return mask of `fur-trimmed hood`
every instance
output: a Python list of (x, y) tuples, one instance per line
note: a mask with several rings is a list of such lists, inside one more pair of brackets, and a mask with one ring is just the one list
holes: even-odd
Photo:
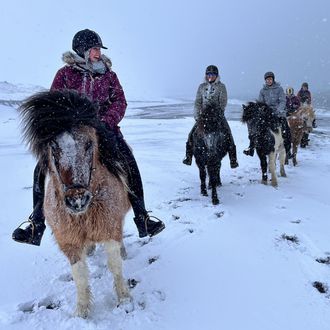
[[(68, 65), (73, 66), (74, 66), (78, 69), (84, 70), (85, 68), (86, 70), (86, 63), (85, 59), (70, 51), (66, 51), (68, 52), (63, 53), (62, 58), (63, 62)], [(110, 72), (112, 69), (112, 63), (110, 59), (106, 55), (102, 54), (101, 57), (101, 59), (109, 70)]]

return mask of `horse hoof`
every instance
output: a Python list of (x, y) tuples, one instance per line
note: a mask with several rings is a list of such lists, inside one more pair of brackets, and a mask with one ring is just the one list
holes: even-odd
[(277, 182), (273, 182), (271, 183), (272, 187), (277, 188), (278, 187), (278, 183)]
[(218, 205), (220, 202), (218, 198), (213, 198), (212, 201), (213, 206), (214, 205)]
[(206, 196), (208, 196), (208, 194), (206, 190), (201, 190), (201, 195)]
[(262, 180), (261, 183), (265, 185), (267, 185), (267, 180)]

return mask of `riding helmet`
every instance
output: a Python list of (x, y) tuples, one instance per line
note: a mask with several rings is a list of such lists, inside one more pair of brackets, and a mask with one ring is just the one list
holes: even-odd
[(206, 69), (205, 75), (206, 73), (206, 75), (212, 73), (212, 74), (216, 74), (218, 76), (219, 73), (218, 70), (217, 66), (213, 65), (209, 65)]
[(293, 95), (294, 93), (294, 89), (292, 87), (288, 87), (286, 90), (286, 94), (289, 95)]
[(275, 82), (275, 76), (273, 72), (269, 71), (270, 72), (266, 72), (264, 75), (264, 79), (267, 80), (265, 79), (272, 77)]
[(305, 82), (303, 84), (302, 82), (302, 87), (306, 87), (308, 90), (308, 84), (309, 83)]
[(79, 56), (84, 57), (84, 53), (88, 50), (93, 47), (99, 47), (104, 49), (108, 48), (104, 46), (100, 37), (97, 33), (93, 31), (88, 29), (84, 29), (76, 33), (73, 38), (72, 44), (72, 48)]

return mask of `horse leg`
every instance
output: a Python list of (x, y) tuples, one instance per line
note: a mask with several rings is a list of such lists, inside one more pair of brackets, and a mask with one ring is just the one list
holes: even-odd
[(69, 257), (70, 263), (73, 259), (78, 261), (71, 263), (72, 271), (72, 275), (76, 286), (77, 292), (77, 303), (76, 308), (75, 315), (79, 317), (86, 318), (88, 317), (91, 308), (92, 302), (92, 297), (88, 281), (88, 269), (85, 258), (85, 255), (81, 253), (80, 257), (78, 254), (74, 257), (73, 256)]
[(296, 166), (297, 164), (297, 157), (298, 145), (297, 143), (293, 143), (293, 149), (292, 147), (293, 153), (293, 165)]
[[(278, 183), (277, 181), (276, 170), (276, 154), (275, 152), (271, 152), (269, 155), (269, 167), (271, 174), (271, 184), (273, 187), (277, 187)], [(283, 161), (283, 165), (284, 167), (284, 163)], [(285, 162), (285, 157), (284, 160)]]
[(206, 171), (205, 166), (200, 166), (199, 164), (199, 171), (201, 184), (200, 188), (201, 190), (201, 194), (204, 196), (208, 196), (207, 190), (206, 187)]
[(131, 302), (131, 297), (129, 293), (129, 290), (126, 284), (122, 274), (122, 265), (121, 250), (122, 246), (121, 242), (118, 242), (114, 240), (111, 240), (105, 243), (105, 248), (107, 252), (108, 256), (108, 266), (113, 275), (114, 279), (114, 285), (117, 295), (120, 306), (122, 304), (126, 304)]
[[(283, 147), (280, 151), (279, 157), (280, 161), (280, 173), (281, 177), (285, 177), (287, 176), (286, 174), (284, 164), (285, 166), (285, 161), (287, 154), (284, 148)], [(275, 160), (276, 162), (276, 159)], [(276, 164), (275, 165), (276, 167)]]
[[(216, 166), (216, 173), (215, 171), (216, 179), (216, 186), (218, 187), (222, 186), (221, 177), (220, 179), (220, 174), (221, 162), (220, 165)], [(208, 189), (212, 189), (211, 180), (209, 180)]]
[(218, 166), (214, 166), (210, 165), (212, 166), (208, 166), (208, 171), (211, 187), (212, 193), (211, 191), (212, 200), (212, 204), (214, 205), (218, 205), (219, 203), (219, 201), (217, 193), (217, 182)]
[(258, 152), (258, 155), (260, 160), (260, 164), (262, 172), (262, 181), (260, 181), (264, 184), (267, 184), (268, 177), (267, 174), (267, 159), (266, 155), (262, 154)]

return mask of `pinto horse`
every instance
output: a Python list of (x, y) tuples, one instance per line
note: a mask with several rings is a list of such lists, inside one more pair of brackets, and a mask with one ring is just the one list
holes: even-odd
[[(88, 270), (86, 262), (86, 253), (89, 247), (97, 243), (103, 243), (108, 256), (108, 266), (114, 277), (114, 285), (120, 305), (131, 301), (128, 288), (122, 274), (122, 264), (121, 253), (123, 234), (123, 224), (124, 218), (130, 207), (126, 185), (120, 166), (109, 158), (107, 167), (103, 164), (99, 150), (102, 133), (102, 125), (97, 119), (97, 107), (87, 99), (72, 91), (54, 91), (35, 94), (24, 102), (20, 108), (23, 130), (23, 136), (30, 149), (42, 165), (48, 177), (44, 205), (45, 216), (60, 248), (71, 264), (73, 277), (77, 290), (77, 296), (76, 315), (84, 318), (88, 316), (92, 303), (92, 296), (88, 282)], [(111, 174), (107, 168), (113, 169)]]
[(292, 152), (293, 156), (292, 160), (295, 167), (297, 164), (297, 155), (298, 147), (300, 144), (304, 133), (308, 134), (312, 132), (313, 128), (313, 122), (315, 119), (315, 114), (312, 106), (305, 103), (300, 107), (288, 117), (288, 123), (291, 131), (292, 143)]
[(228, 149), (228, 142), (224, 133), (222, 121), (219, 117), (219, 112), (212, 106), (206, 106), (196, 122), (196, 128), (193, 134), (193, 154), (195, 157), (196, 163), (199, 169), (199, 172), (201, 184), (201, 194), (204, 196), (208, 196), (206, 185), (206, 176), (208, 173), (209, 179), (209, 187), (211, 188), (212, 198), (212, 203), (215, 205), (219, 204), (219, 199), (217, 193), (217, 186), (221, 185), (220, 175), (221, 161), (226, 154)]
[[(286, 154), (283, 142), (283, 138), (281, 132), (280, 124), (277, 117), (273, 113), (272, 109), (264, 103), (260, 102), (250, 102), (246, 105), (242, 105), (243, 109), (242, 122), (248, 124), (249, 136), (253, 142), (260, 160), (260, 164), (262, 172), (262, 183), (267, 184), (268, 177), (267, 174), (267, 164), (271, 173), (271, 183), (275, 188), (278, 184), (276, 173), (276, 159), (279, 154), (280, 160), (280, 175), (284, 177), (286, 176), (284, 167)], [(268, 165), (267, 162), (267, 156), (268, 158)]]

